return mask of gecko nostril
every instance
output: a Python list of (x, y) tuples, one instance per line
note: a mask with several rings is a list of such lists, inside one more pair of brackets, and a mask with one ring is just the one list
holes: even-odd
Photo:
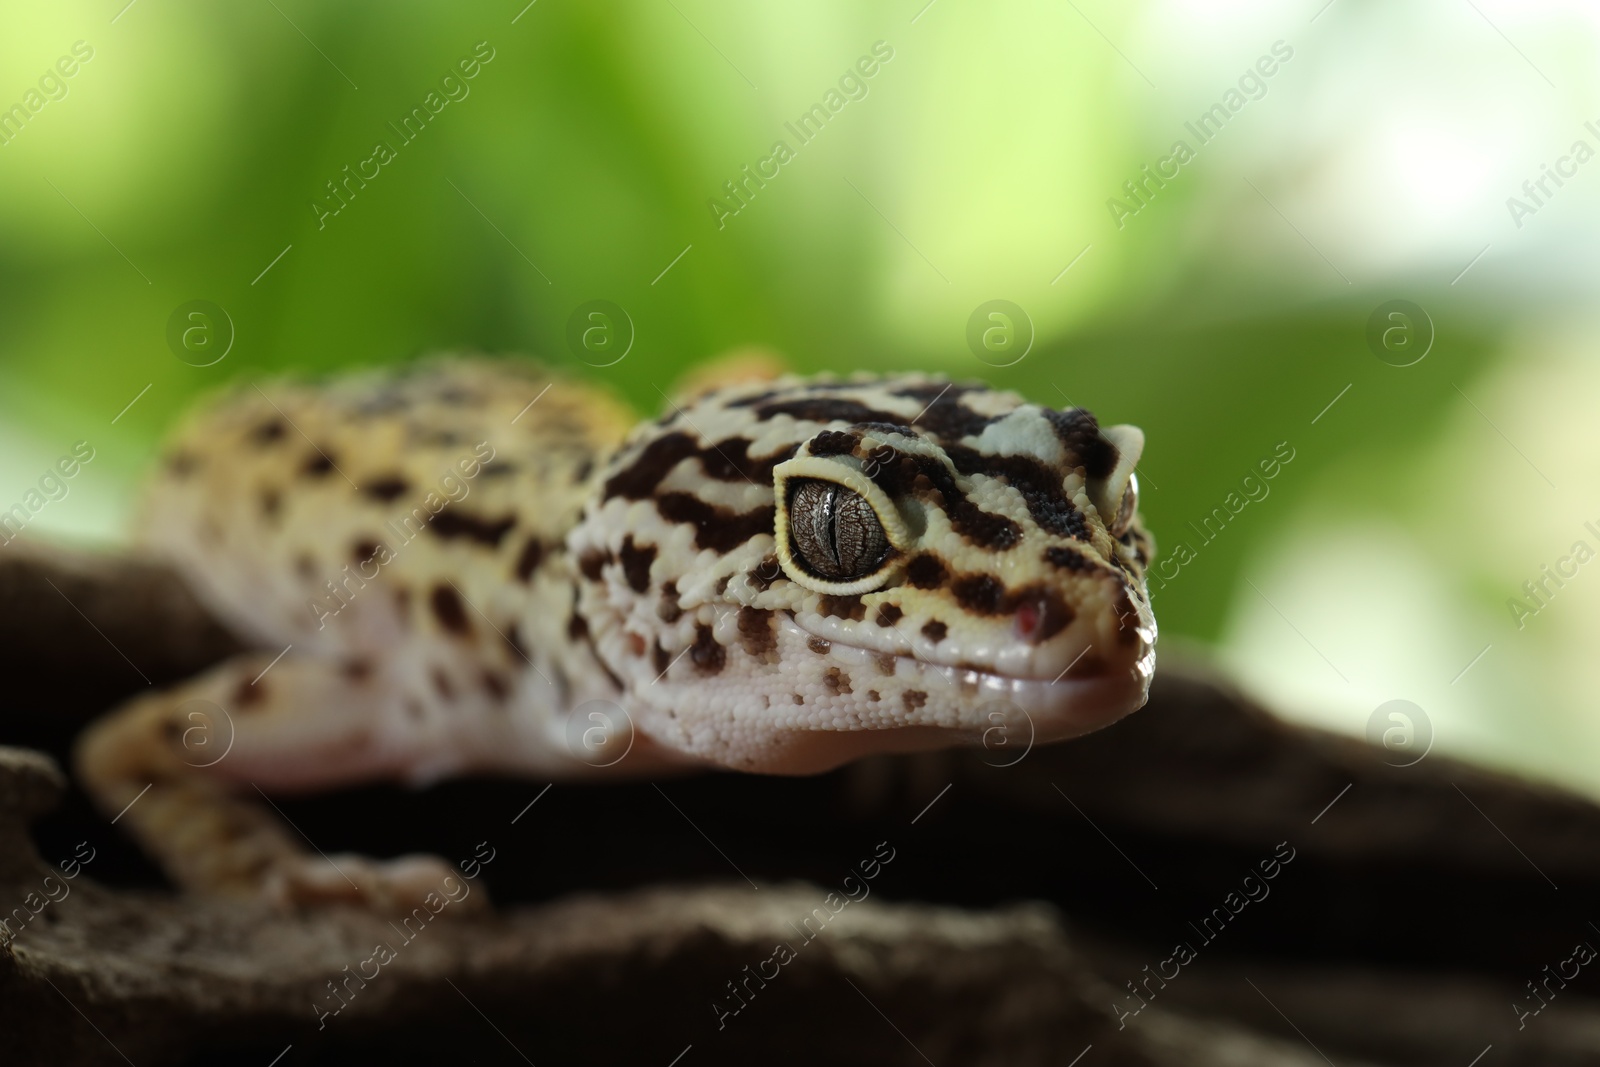
[(1018, 607), (1015, 617), (1015, 624), (1018, 635), (1025, 640), (1032, 640), (1038, 629), (1042, 614), (1038, 605), (1031, 601), (1026, 601)]
[(1039, 644), (1055, 636), (1072, 623), (1076, 613), (1060, 596), (1047, 592), (1037, 592), (1019, 599), (1014, 610), (1014, 629), (1018, 638), (1030, 644)]

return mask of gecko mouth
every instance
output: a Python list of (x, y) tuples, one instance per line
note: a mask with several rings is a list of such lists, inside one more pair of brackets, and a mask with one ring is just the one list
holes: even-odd
[(849, 643), (837, 632), (814, 632), (786, 612), (781, 623), (795, 642), (830, 654), (844, 666), (884, 675), (892, 662), (894, 683), (944, 698), (936, 703), (949, 711), (928, 724), (970, 730), (988, 721), (972, 712), (997, 709), (1019, 711), (1032, 725), (1040, 742), (1065, 739), (1102, 727), (1144, 705), (1154, 668), (1154, 646), (1141, 635), (1137, 656), (1130, 659), (1124, 651), (1114, 659), (1093, 656), (1093, 646), (1086, 647), (1066, 668), (1049, 677), (1015, 674), (965, 663), (942, 663), (919, 654), (914, 646), (903, 652), (890, 652)]

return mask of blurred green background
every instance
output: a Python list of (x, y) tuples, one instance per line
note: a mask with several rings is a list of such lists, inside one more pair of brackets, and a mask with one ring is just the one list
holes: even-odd
[[(443, 4), (99, 1), (8, 5), (0, 15), (0, 197), (0, 510), (22, 501), (54, 460), (87, 439), (96, 457), (27, 527), (27, 539), (117, 542), (162, 433), (196, 394), (238, 377), (396, 361), (441, 348), (529, 353), (608, 383), (648, 413), (684, 369), (727, 349), (759, 344), (804, 370), (921, 369), (987, 379), (1050, 405), (1076, 404), (1147, 430), (1143, 508), (1169, 561), (1182, 541), (1193, 555), (1154, 584), (1163, 640), (1204, 642), (1246, 685), (1289, 714), (1358, 735), (1386, 700), (1414, 701), (1436, 747), (1600, 793), (1600, 722), (1594, 712), (1600, 567), (1581, 569), (1521, 618), (1508, 602), (1582, 538), (1600, 550), (1594, 415), (1600, 380), (1591, 348), (1600, 166), (1573, 161), (1576, 140), (1600, 149), (1596, 15), (1579, 4), (1147, 1), (737, 4), (695, 0)], [(568, 317), (595, 298), (623, 307), (636, 334), (627, 358), (598, 369), (568, 348)], [(175, 309), (201, 299), (226, 309), (233, 345), (218, 363), (179, 359), (167, 339)], [(975, 353), (966, 337), (976, 308), (998, 298), (1020, 307), (1027, 352)], [(1229, 493), (1283, 442), (1293, 453), (1261, 499), (1229, 507)], [(1421, 306), (1386, 350), (1367, 341), (1374, 309), (1399, 298)], [(1569, 175), (1532, 200), (1521, 188), (1548, 166)], [(749, 168), (769, 176), (736, 202), (724, 186)], [(803, 139), (791, 127), (816, 104), (827, 122)], [(411, 141), (396, 129), (416, 107), (428, 120)], [(340, 206), (328, 188), (365, 165)], [(1219, 506), (1229, 521), (1213, 538), (1199, 524)], [(381, 140), (394, 158), (366, 165)]]

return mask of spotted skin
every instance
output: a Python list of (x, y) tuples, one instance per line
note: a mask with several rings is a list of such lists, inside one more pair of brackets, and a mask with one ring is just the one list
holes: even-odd
[[(1154, 544), (1133, 515), (1114, 529), (1143, 439), (1132, 427), (1102, 430), (1088, 412), (1042, 409), (1013, 394), (913, 375), (836, 381), (787, 378), (717, 390), (636, 429), (610, 462), (568, 545), (590, 564), (579, 574), (579, 603), (598, 651), (628, 688), (630, 713), (644, 734), (704, 762), (759, 772), (808, 773), (877, 751), (897, 751), (976, 741), (997, 722), (1021, 723), (1037, 741), (1081, 734), (1143, 704), (1152, 668), (1155, 626), (1144, 581)], [(881, 573), (854, 584), (819, 581), (799, 566), (787, 535), (787, 481), (819, 478), (857, 489), (892, 530), (890, 561)], [(654, 548), (648, 568), (638, 565), (639, 552)]]
[[(1136, 518), (1133, 472), (1144, 439), (1133, 427), (1101, 428), (1087, 411), (1050, 411), (1009, 393), (922, 375), (841, 380), (739, 375), (701, 381), (658, 419), (639, 424), (607, 394), (527, 362), (450, 358), (313, 385), (278, 382), (246, 387), (197, 412), (169, 444), (144, 509), (143, 541), (178, 567), (209, 606), (260, 648), (181, 687), (137, 699), (89, 731), (79, 747), (79, 771), (103, 808), (113, 814), (150, 785), (125, 822), (181, 885), (301, 904), (354, 897), (372, 905), (406, 905), (437, 870), (421, 858), (386, 866), (351, 860), (361, 877), (336, 877), (255, 806), (253, 791), (317, 790), (379, 777), (420, 783), (481, 769), (554, 779), (658, 774), (705, 765), (768, 773), (813, 773), (871, 753), (977, 742), (1000, 721), (1043, 743), (1095, 729), (1142, 705), (1153, 668), (1155, 626), (1143, 577), (1154, 547)], [(815, 515), (791, 512), (836, 493), (852, 522), (875, 522), (872, 573), (819, 578), (804, 556), (817, 548)], [(214, 764), (193, 757), (193, 708), (214, 707), (205, 724), (227, 730), (230, 750)], [(597, 708), (605, 712), (604, 753), (587, 748)], [(793, 522), (812, 522), (802, 545)]]

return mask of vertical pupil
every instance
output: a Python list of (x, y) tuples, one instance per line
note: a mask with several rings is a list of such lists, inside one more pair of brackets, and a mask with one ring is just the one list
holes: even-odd
[(870, 504), (854, 491), (826, 480), (808, 479), (794, 482), (789, 501), (791, 548), (816, 576), (839, 580), (853, 580), (877, 566), (885, 556), (888, 548), (882, 527)]
[(826, 554), (825, 569), (833, 575), (841, 573), (837, 544), (837, 508), (838, 488), (830, 485), (816, 493), (816, 503), (811, 514), (815, 542)]

